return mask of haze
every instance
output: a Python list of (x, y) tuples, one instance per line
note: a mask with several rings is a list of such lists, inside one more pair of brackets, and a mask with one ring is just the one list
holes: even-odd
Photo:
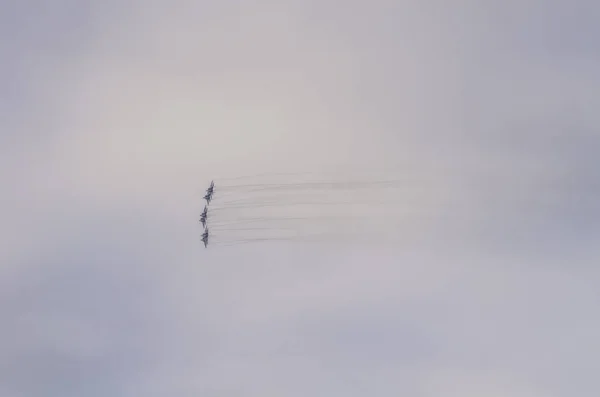
[[(0, 395), (7, 397), (259, 396), (598, 397), (600, 236), (599, 229), (600, 121), (600, 3), (591, 0), (371, 1), (140, 1), (5, 1), (0, 6), (0, 199)], [(210, 180), (273, 172), (338, 172), (350, 177), (362, 171), (387, 172), (408, 185), (394, 208), (410, 216), (392, 229), (405, 238), (393, 243), (290, 243), (275, 241), (204, 249), (200, 239), (201, 197)], [(379, 230), (392, 230), (382, 219)]]

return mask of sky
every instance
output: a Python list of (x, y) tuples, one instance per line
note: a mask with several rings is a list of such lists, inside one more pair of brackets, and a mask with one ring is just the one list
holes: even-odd
[[(598, 46), (600, 3), (591, 0), (323, 1), (143, 1), (7, 0), (0, 5), (0, 239), (0, 395), (8, 397), (133, 396), (291, 396), (548, 397), (597, 396), (600, 322), (597, 317), (600, 252), (600, 132), (600, 50)], [(406, 238), (393, 244), (287, 244), (275, 241), (205, 250), (200, 241), (201, 196), (211, 179), (272, 172), (340, 172), (349, 177), (364, 169), (384, 170), (420, 189), (420, 199), (399, 199), (397, 207), (416, 215), (392, 229)]]

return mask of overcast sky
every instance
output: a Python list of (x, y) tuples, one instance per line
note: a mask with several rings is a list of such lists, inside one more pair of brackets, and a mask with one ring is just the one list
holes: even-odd
[[(600, 3), (592, 0), (319, 1), (57, 0), (52, 2), (7, 0), (0, 7), (0, 395), (7, 397), (235, 396), (594, 397), (599, 396), (600, 212)], [(421, 214), (394, 228), (407, 238), (397, 244), (285, 244), (274, 242), (205, 250), (200, 241), (201, 195), (211, 179), (264, 172), (341, 170), (347, 176), (364, 167), (388, 171), (422, 189), (419, 200), (398, 201), (399, 208)]]

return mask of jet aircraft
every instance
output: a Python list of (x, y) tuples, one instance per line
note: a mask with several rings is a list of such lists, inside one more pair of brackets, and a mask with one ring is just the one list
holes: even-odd
[(209, 231), (207, 228), (206, 230), (202, 235), (202, 240), (205, 246), (205, 248), (207, 247), (209, 236)]
[(203, 212), (202, 212), (200, 217), (200, 221), (205, 229), (206, 229), (207, 215), (207, 208), (205, 205)]
[(209, 205), (212, 198), (214, 191), (214, 181), (211, 181), (211, 183), (209, 187), (206, 191), (206, 196), (205, 194), (204, 198), (207, 202)]

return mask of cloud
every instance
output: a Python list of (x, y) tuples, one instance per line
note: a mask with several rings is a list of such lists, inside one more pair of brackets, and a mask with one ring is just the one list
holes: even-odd
[[(597, 322), (590, 314), (597, 306), (598, 218), (597, 196), (598, 60), (582, 31), (592, 32), (597, 6), (581, 1), (565, 6), (538, 1), (433, 3), (399, 2), (271, 2), (235, 3), (132, 1), (123, 3), (59, 3), (36, 17), (23, 4), (1, 13), (15, 40), (1, 42), (6, 59), (1, 82), (10, 89), (2, 101), (0, 164), (3, 187), (0, 310), (7, 325), (0, 333), (0, 391), (8, 396), (96, 395), (321, 395), (409, 394), (417, 396), (476, 395), (545, 396), (594, 395)], [(413, 184), (395, 205), (415, 214), (395, 231), (408, 237), (399, 244), (266, 244), (203, 250), (198, 240), (199, 197), (209, 179), (270, 171), (338, 171), (347, 176), (364, 168), (383, 169)]]

